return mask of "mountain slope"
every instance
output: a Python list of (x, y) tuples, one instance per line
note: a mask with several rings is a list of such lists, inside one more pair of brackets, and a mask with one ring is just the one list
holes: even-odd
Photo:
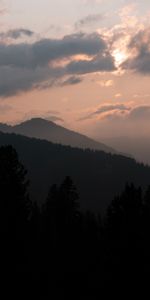
[(33, 119), (32, 119), (15, 126), (9, 126), (4, 124), (0, 124), (0, 131), (10, 133), (15, 133), (23, 135), (29, 137), (33, 137), (50, 141), (54, 143), (59, 143), (63, 145), (69, 145), (73, 147), (84, 148), (82, 149), (88, 148), (97, 150), (101, 150), (107, 152), (115, 153), (115, 149), (114, 151), (111, 147), (108, 147), (101, 143), (95, 141), (83, 135), (67, 129), (52, 122), (39, 118), (35, 118)]
[(80, 195), (81, 207), (84, 209), (91, 209), (95, 211), (103, 211), (107, 206), (116, 194), (120, 193), (123, 189), (126, 182), (133, 182), (137, 186), (141, 185), (144, 188), (150, 184), (150, 168), (138, 163), (134, 160), (120, 155), (114, 155), (99, 151), (83, 150), (55, 144), (42, 140), (35, 139), (17, 135), (15, 134), (8, 134), (0, 133), (0, 146), (11, 144), (17, 151), (21, 160), (24, 164), (28, 171), (29, 178), (31, 183), (31, 195), (33, 200), (38, 200), (40, 203), (44, 201), (47, 195), (50, 186), (55, 183), (60, 184), (67, 175), (71, 176), (78, 189)]
[(142, 137), (136, 137), (132, 138), (128, 137), (115, 137), (117, 138), (106, 139), (105, 142), (109, 145), (113, 147), (119, 151), (122, 152), (130, 153), (136, 160), (150, 165), (150, 138)]

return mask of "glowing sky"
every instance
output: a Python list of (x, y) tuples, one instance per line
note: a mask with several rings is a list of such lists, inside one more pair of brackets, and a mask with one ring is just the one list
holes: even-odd
[(149, 0), (142, 1), (138, 0), (132, 2), (127, 0), (47, 0), (2, 0), (0, 6), (0, 122), (15, 123), (25, 119), (38, 116), (53, 120), (62, 125), (75, 130), (83, 132), (96, 137), (123, 135), (148, 135), (150, 128), (150, 26), (150, 4)]

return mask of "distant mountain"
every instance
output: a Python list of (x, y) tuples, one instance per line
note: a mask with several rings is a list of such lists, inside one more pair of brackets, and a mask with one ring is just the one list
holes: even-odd
[(35, 118), (33, 119), (32, 119), (15, 126), (9, 126), (5, 124), (0, 124), (0, 131), (7, 133), (14, 133), (23, 135), (29, 137), (34, 137), (40, 139), (44, 139), (50, 141), (54, 143), (58, 143), (64, 145), (69, 145), (73, 147), (83, 148), (84, 149), (88, 148), (90, 149), (101, 150), (110, 153), (115, 153), (116, 151), (110, 147), (108, 147), (105, 145), (101, 143), (91, 139), (86, 136), (67, 129), (54, 123), (55, 122), (45, 120), (40, 118)]
[(150, 165), (150, 138), (142, 137), (131, 137), (133, 138), (127, 137), (116, 137), (104, 140), (107, 144), (113, 147), (119, 151), (120, 152), (124, 152), (129, 154), (137, 160), (137, 161), (145, 163)]
[(121, 192), (127, 182), (132, 182), (137, 186), (141, 186), (145, 189), (150, 183), (150, 168), (138, 163), (133, 159), (125, 157), (120, 155), (110, 154), (100, 151), (84, 150), (51, 143), (47, 141), (11, 134), (0, 133), (0, 145), (11, 145), (16, 149), (19, 154), (20, 159), (28, 170), (28, 174), (31, 184), (31, 193), (32, 199), (41, 202), (45, 201), (49, 188), (53, 183), (60, 184), (68, 174), (71, 177), (78, 189), (80, 196), (81, 207), (84, 209), (90, 209), (96, 211), (103, 211), (114, 197)]

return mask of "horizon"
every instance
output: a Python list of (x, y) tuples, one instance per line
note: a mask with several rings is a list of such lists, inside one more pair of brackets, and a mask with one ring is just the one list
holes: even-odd
[(73, 0), (51, 1), (16, 1), (2, 0), (0, 4), (1, 23), (0, 42), (0, 122), (12, 124), (19, 123), (27, 119), (39, 117), (51, 120), (67, 128), (90, 136), (97, 139), (125, 136), (135, 137), (140, 136), (148, 137), (150, 128), (150, 103), (149, 81), (150, 71), (150, 24), (149, 20), (150, 10), (150, 4), (147, 0), (142, 3), (138, 0), (131, 2), (127, 0), (122, 1), (114, 0), (110, 1), (96, 0), (77, 0), (74, 4)]

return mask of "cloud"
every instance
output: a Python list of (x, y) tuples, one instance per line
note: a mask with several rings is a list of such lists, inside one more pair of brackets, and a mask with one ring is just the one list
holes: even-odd
[[(104, 113), (110, 113), (110, 117), (121, 119), (128, 121), (145, 121), (150, 119), (150, 106), (145, 105), (141, 106), (137, 106), (133, 107), (129, 106), (126, 104), (116, 104), (114, 105), (107, 105), (102, 106), (92, 113), (91, 116), (98, 115), (100, 115)], [(109, 114), (106, 114), (106, 117), (109, 117)], [(121, 114), (117, 114), (120, 110)]]
[(49, 115), (51, 116), (46, 115), (45, 118), (50, 121), (55, 122), (60, 121), (58, 122), (63, 122), (65, 121), (61, 118), (57, 116)]
[(95, 23), (97, 23), (105, 19), (105, 15), (101, 14), (89, 14), (89, 15), (81, 19), (77, 22), (75, 23), (75, 27), (76, 29), (80, 29), (82, 27), (87, 26), (91, 25), (90, 26)]
[(93, 113), (93, 115), (105, 113), (104, 112), (114, 111), (116, 110), (125, 111), (129, 111), (130, 109), (129, 107), (123, 104), (117, 104), (113, 105), (107, 105), (101, 106), (98, 110)]
[(105, 88), (112, 87), (114, 84), (114, 80), (102, 80), (95, 82), (102, 87), (107, 87)]
[(116, 95), (115, 93), (115, 98), (119, 98), (123, 96), (122, 95), (121, 93), (117, 93)]
[(121, 112), (122, 113), (129, 112), (131, 108), (129, 106), (122, 104), (118, 103), (113, 105), (111, 104), (103, 105), (99, 107), (94, 111), (83, 117), (78, 120), (81, 121), (87, 120), (93, 118), (94, 116), (98, 116), (103, 115), (104, 117), (108, 117), (110, 114), (110, 116), (115, 113)]
[(30, 37), (34, 35), (34, 32), (30, 30), (21, 28), (17, 29), (10, 30), (6, 32), (1, 32), (0, 34), (0, 38), (3, 39), (9, 38), (12, 39), (17, 39), (23, 36), (27, 36)]
[[(135, 47), (131, 46), (131, 41), (137, 40), (137, 38), (140, 32), (143, 31), (147, 30), (147, 27), (149, 23), (149, 16), (148, 14), (142, 15), (138, 13), (137, 7), (135, 3), (131, 3), (127, 5), (122, 7), (118, 12), (118, 17), (120, 18), (120, 22), (109, 28), (109, 27), (100, 28), (99, 27), (98, 32), (104, 36), (105, 40), (109, 46), (110, 47), (110, 51), (115, 60), (115, 64), (118, 70), (118, 71), (129, 69), (133, 69), (136, 67), (132, 64), (131, 60), (136, 57), (135, 56)], [(123, 63), (126, 62), (125, 64)]]
[(135, 36), (133, 36), (128, 46), (129, 52), (130, 50), (130, 55), (128, 59), (123, 63), (121, 67), (124, 69), (134, 70), (135, 71), (143, 74), (148, 75), (150, 74), (150, 28), (145, 28), (144, 30), (140, 30)]
[(6, 104), (0, 104), (0, 114), (4, 114), (13, 109), (12, 108), (10, 105)]
[(74, 74), (85, 74), (97, 72), (102, 72), (106, 71), (110, 72), (111, 71), (115, 71), (114, 60), (112, 56), (109, 53), (104, 56), (100, 54), (89, 61), (85, 60), (78, 61), (74, 61), (68, 64), (67, 69), (68, 72)]
[[(82, 0), (82, 1), (84, 4), (91, 5), (93, 6), (94, 4), (101, 4), (104, 0)], [(106, 0), (105, 1), (106, 1)]]
[[(85, 119), (93, 117), (97, 115), (102, 115), (105, 113), (104, 117), (108, 118), (109, 116), (112, 117), (113, 121), (117, 117), (118, 119), (122, 119), (130, 122), (131, 121), (149, 121), (150, 117), (150, 106), (147, 105), (139, 106), (132, 107), (126, 104), (122, 104), (118, 103), (119, 104), (109, 105), (103, 105), (98, 108), (93, 112), (86, 117)], [(121, 112), (121, 114), (119, 113), (118, 115), (118, 112)]]
[[(108, 112), (105, 117), (100, 118), (96, 118), (90, 119), (88, 121), (92, 130), (94, 136), (99, 138), (114, 137), (128, 136), (133, 138), (137, 137), (142, 136), (148, 137), (148, 134), (150, 130), (150, 106), (138, 105), (140, 106), (130, 106), (130, 110), (125, 111), (122, 113), (117, 110), (112, 111)], [(88, 126), (87, 123), (86, 126)], [(90, 125), (93, 124), (93, 126)]]
[(138, 121), (142, 120), (146, 121), (147, 119), (149, 122), (150, 116), (150, 106), (140, 106), (138, 107), (137, 107), (132, 110), (131, 111), (129, 115), (129, 119), (132, 120), (140, 120)]
[(0, 8), (0, 14), (1, 16), (7, 13), (7, 9), (5, 8)]
[(24, 43), (7, 45), (3, 44), (0, 44), (0, 66), (5, 65), (13, 65), (17, 67), (26, 67), (31, 68), (39, 66), (45, 66), (50, 62), (59, 59), (72, 56), (78, 54), (96, 55), (100, 52), (104, 53), (107, 48), (107, 46), (103, 39), (99, 35), (95, 33), (87, 35), (80, 33), (66, 36), (62, 39), (52, 40), (54, 39), (46, 39), (38, 41), (32, 44)]
[(2, 16), (6, 14), (7, 12), (8, 14), (8, 8), (2, 0), (0, 0), (0, 15)]
[(69, 85), (75, 85), (81, 82), (82, 82), (83, 79), (82, 78), (78, 76), (79, 77), (75, 76), (72, 76), (70, 77), (66, 80), (61, 83), (62, 86)]
[(48, 67), (42, 68), (39, 67), (35, 69), (21, 68), (19, 68), (11, 66), (4, 66), (0, 67), (0, 96), (7, 97), (14, 95), (19, 92), (23, 91), (27, 91), (33, 88), (39, 83), (45, 79), (45, 80), (49, 77), (51, 76), (50, 71)]
[[(46, 39), (31, 43), (26, 43), (10, 44), (0, 43), (0, 96), (7, 97), (23, 91), (27, 91), (34, 88), (46, 88), (58, 85), (75, 84), (80, 83), (82, 79), (77, 75), (82, 75), (94, 72), (115, 71), (114, 60), (108, 51), (106, 43), (100, 35), (96, 33), (89, 34), (79, 33), (68, 35), (61, 39)], [(62, 62), (65, 59), (67, 63), (63, 66)], [(84, 59), (84, 55), (88, 57), (88, 60)], [(69, 77), (65, 79), (67, 75)], [(22, 34), (18, 32), (17, 34)]]
[(63, 74), (64, 76), (61, 78), (59, 78), (59, 75), (54, 78), (49, 78), (49, 80), (44, 82), (40, 82), (35, 85), (35, 88), (40, 89), (38, 90), (48, 89), (52, 87), (63, 87), (69, 85), (75, 85), (81, 83), (83, 80), (84, 79), (78, 76), (70, 76), (66, 78), (68, 79), (64, 79), (65, 75), (63, 72)]
[[(60, 113), (58, 111), (52, 110), (46, 111), (34, 110), (30, 110), (30, 112), (24, 114), (24, 116), (20, 121), (20, 119), (15, 122), (18, 123), (28, 120), (32, 118), (41, 118), (54, 122), (64, 122), (63, 118), (61, 118)], [(19, 116), (21, 113), (22, 112), (18, 112)]]

